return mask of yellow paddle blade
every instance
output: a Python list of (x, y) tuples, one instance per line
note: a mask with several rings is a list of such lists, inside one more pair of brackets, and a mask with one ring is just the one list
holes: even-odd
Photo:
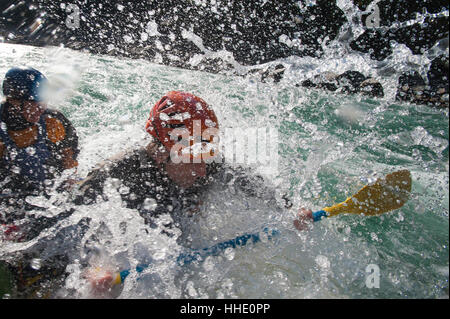
[(358, 193), (353, 196), (348, 198), (345, 202), (329, 207), (324, 208), (330, 217), (343, 213), (359, 214), (363, 214), (367, 216), (379, 215), (389, 211), (397, 209), (403, 206), (408, 199), (411, 191), (411, 173), (407, 170), (402, 170), (387, 175), (383, 178), (378, 179), (374, 184), (368, 185), (361, 189)]

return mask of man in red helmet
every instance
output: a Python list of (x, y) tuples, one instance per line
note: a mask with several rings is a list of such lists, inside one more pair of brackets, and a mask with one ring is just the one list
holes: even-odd
[(229, 173), (233, 174), (233, 180), (239, 190), (250, 195), (264, 196), (264, 182), (262, 178), (248, 175), (245, 171), (228, 167), (225, 171), (217, 146), (219, 124), (215, 113), (204, 100), (190, 93), (171, 91), (159, 100), (152, 109), (145, 126), (146, 131), (154, 138), (146, 147), (126, 152), (116, 159), (107, 161), (91, 172), (77, 190), (82, 194), (74, 201), (79, 204), (89, 204), (95, 202), (99, 196), (104, 199), (103, 189), (106, 179), (111, 178), (119, 180), (122, 188), (120, 195), (128, 208), (137, 209), (148, 223), (152, 224), (152, 218), (162, 213), (169, 213), (173, 216), (183, 213), (195, 211), (200, 203), (199, 196), (212, 179), (222, 179), (230, 181)]
[[(182, 226), (180, 220), (194, 213), (201, 203), (201, 195), (210, 182), (214, 180), (234, 187), (239, 191), (251, 196), (263, 197), (266, 203), (275, 199), (274, 192), (266, 187), (263, 179), (255, 175), (250, 175), (243, 169), (238, 169), (223, 165), (217, 149), (217, 141), (219, 125), (216, 115), (204, 100), (190, 93), (171, 91), (159, 100), (152, 109), (145, 126), (146, 131), (153, 137), (153, 141), (143, 148), (126, 152), (117, 158), (106, 162), (91, 172), (77, 190), (82, 194), (74, 201), (79, 204), (91, 204), (99, 199), (108, 200), (102, 189), (109, 178), (121, 181), (115, 185), (128, 208), (137, 209), (147, 224), (154, 225), (154, 218), (163, 213), (170, 213), (176, 225)], [(113, 274), (97, 276), (99, 272), (91, 271), (88, 276), (93, 284), (109, 289)], [(172, 223), (163, 224), (163, 231), (170, 236), (173, 232)], [(286, 200), (286, 208), (291, 204)]]
[[(202, 160), (206, 154), (188, 155), (182, 153), (185, 149), (179, 147), (184, 134), (190, 134), (197, 124), (200, 130), (204, 131), (210, 128), (218, 129), (218, 122), (213, 110), (209, 108), (206, 102), (193, 94), (173, 91), (166, 94), (152, 109), (145, 128), (154, 138), (146, 147), (126, 152), (115, 159), (102, 164), (91, 172), (79, 187), (80, 195), (74, 201), (79, 204), (89, 204), (95, 202), (98, 196), (105, 198), (103, 191), (105, 181), (109, 178), (118, 179), (124, 191), (120, 192), (123, 201), (127, 204), (128, 208), (138, 209), (146, 222), (152, 224), (152, 218), (162, 213), (185, 210), (194, 211), (200, 202), (198, 195), (200, 191), (208, 182), (208, 177), (217, 171), (220, 163)], [(213, 135), (209, 140), (202, 142), (200, 137), (200, 143), (207, 144), (212, 142)], [(173, 134), (175, 130), (179, 135)]]

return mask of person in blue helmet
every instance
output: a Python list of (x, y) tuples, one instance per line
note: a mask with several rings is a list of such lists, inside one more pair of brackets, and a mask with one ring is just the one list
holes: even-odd
[(41, 192), (49, 182), (64, 170), (78, 167), (77, 157), (78, 153), (78, 139), (75, 129), (68, 119), (59, 111), (48, 109), (45, 101), (44, 94), (48, 81), (44, 75), (36, 69), (14, 67), (6, 73), (3, 83), (3, 94), (5, 99), (0, 105), (0, 178), (1, 182), (0, 186), (3, 194), (14, 193), (26, 193)]
[[(24, 200), (27, 195), (42, 195), (48, 197), (48, 189), (53, 186), (55, 179), (65, 170), (77, 168), (78, 144), (78, 138), (75, 128), (71, 123), (61, 112), (48, 108), (45, 97), (45, 89), (48, 83), (47, 78), (40, 72), (33, 68), (25, 68), (13, 67), (6, 73), (2, 86), (2, 90), (4, 98), (0, 103), (0, 240), (19, 242), (27, 241), (37, 236), (40, 232), (56, 222), (56, 218), (51, 219), (34, 215), (35, 207), (29, 204)], [(36, 270), (31, 268), (28, 257), (22, 257), (6, 266), (13, 275), (18, 297), (29, 297), (35, 294), (43, 286), (42, 281), (47, 281), (64, 272), (63, 262), (59, 268), (57, 265), (60, 258), (56, 258), (48, 270), (46, 266)], [(64, 213), (66, 217), (71, 211)]]

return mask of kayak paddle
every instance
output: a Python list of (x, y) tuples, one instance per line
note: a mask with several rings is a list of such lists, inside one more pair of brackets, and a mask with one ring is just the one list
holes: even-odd
[[(402, 207), (408, 199), (411, 191), (411, 173), (407, 170), (402, 170), (387, 175), (383, 178), (378, 179), (375, 183), (364, 186), (363, 188), (354, 195), (348, 198), (343, 202), (313, 213), (311, 217), (315, 223), (326, 217), (332, 217), (341, 214), (347, 213), (368, 216), (373, 216), (382, 214)], [(210, 256), (216, 256), (223, 252), (228, 248), (234, 248), (261, 241), (261, 234), (265, 234), (266, 238), (271, 241), (273, 237), (280, 235), (280, 231), (265, 228), (262, 233), (245, 234), (224, 242), (219, 243), (210, 247), (190, 251), (179, 255), (176, 260), (179, 266), (190, 264), (195, 261), (201, 261)], [(130, 273), (130, 269), (114, 274), (114, 284), (121, 284)], [(150, 266), (150, 264), (142, 264), (135, 268), (136, 272), (140, 273)]]
[(332, 217), (344, 213), (356, 214), (360, 215), (371, 216), (379, 215), (402, 207), (408, 199), (411, 191), (411, 173), (407, 170), (402, 170), (387, 175), (383, 178), (378, 179), (375, 183), (364, 186), (359, 192), (343, 202), (313, 213), (313, 218), (315, 222), (325, 217)]

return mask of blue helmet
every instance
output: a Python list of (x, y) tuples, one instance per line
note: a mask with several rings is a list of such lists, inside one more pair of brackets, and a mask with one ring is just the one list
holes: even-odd
[(14, 67), (7, 72), (4, 79), (3, 84), (3, 93), (5, 97), (8, 97), (21, 100), (29, 100), (39, 102), (43, 101), (44, 99), (42, 92), (44, 87), (48, 82), (47, 78), (43, 74), (37, 70), (33, 68), (22, 68)]

